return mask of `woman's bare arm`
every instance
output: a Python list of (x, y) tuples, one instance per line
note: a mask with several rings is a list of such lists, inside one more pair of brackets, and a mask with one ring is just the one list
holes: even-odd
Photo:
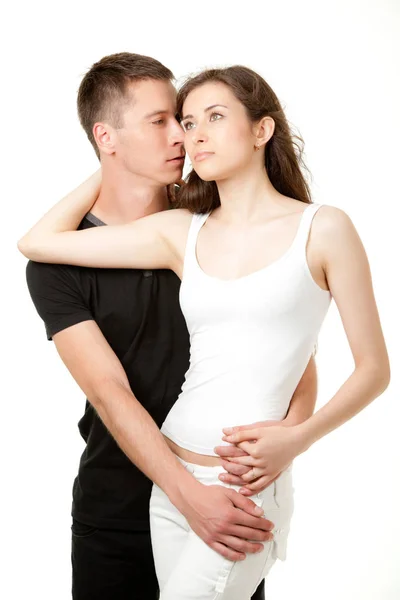
[[(383, 392), (389, 384), (390, 376), (389, 360), (374, 295), (369, 265), (363, 245), (351, 220), (344, 212), (336, 208), (327, 206), (321, 208), (315, 216), (312, 235), (312, 244), (315, 250), (323, 259), (324, 269), (329, 288), (338, 308), (354, 360), (354, 370), (333, 397), (305, 422), (292, 428), (296, 433), (295, 443), (299, 442), (302, 451), (324, 436), (352, 418)], [(247, 437), (241, 432), (222, 438), (231, 443), (241, 442)], [(272, 428), (267, 429), (270, 439)]]
[(41, 262), (77, 265), (92, 267), (119, 268), (170, 268), (178, 272), (182, 257), (183, 237), (189, 226), (190, 215), (187, 211), (181, 210), (167, 211), (154, 214), (124, 225), (102, 227), (76, 231), (78, 225), (94, 203), (98, 195), (101, 181), (100, 172), (97, 172), (52, 208), (18, 243), (19, 250), (29, 259)]
[(232, 462), (254, 468), (251, 477), (259, 479), (246, 487), (253, 493), (267, 485), (300, 454), (321, 438), (351, 419), (381, 394), (387, 388), (390, 378), (390, 365), (374, 296), (368, 260), (362, 243), (349, 217), (341, 210), (331, 207), (322, 207), (316, 215), (311, 236), (312, 247), (323, 260), (325, 274), (331, 292), (339, 311), (354, 360), (354, 370), (332, 398), (306, 421), (292, 427), (273, 426), (243, 431), (233, 428), (224, 429), (224, 441), (234, 444), (249, 455), (230, 458)]
[(354, 371), (331, 400), (300, 426), (310, 441), (315, 441), (341, 425), (357, 414), (386, 389), (390, 380), (390, 369), (388, 356), (374, 295), (369, 263), (362, 243), (350, 218), (341, 210), (331, 207), (323, 207), (315, 217), (318, 221), (317, 236), (324, 262), (326, 276), (330, 290), (337, 306), (354, 359)]

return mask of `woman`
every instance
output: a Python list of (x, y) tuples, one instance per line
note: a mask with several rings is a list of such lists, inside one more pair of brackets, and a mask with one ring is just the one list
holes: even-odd
[[(32, 260), (99, 267), (170, 268), (182, 279), (180, 299), (191, 337), (191, 360), (181, 394), (161, 428), (169, 445), (194, 476), (206, 485), (223, 484), (223, 466), (215, 451), (224, 427), (226, 444), (237, 444), (250, 455), (231, 460), (253, 467), (247, 481), (257, 478), (249, 487), (253, 499), (275, 525), (273, 540), (264, 544), (263, 551), (235, 564), (223, 558), (196, 536), (163, 492), (154, 485), (150, 507), (153, 549), (162, 600), (246, 600), (277, 559), (284, 559), (293, 503), (291, 464), (294, 458), (319, 439), (351, 418), (387, 388), (389, 377), (389, 365), (364, 249), (348, 216), (338, 209), (312, 204), (290, 131), (278, 99), (264, 80), (250, 69), (239, 67), (205, 71), (186, 82), (178, 94), (178, 109), (185, 134), (185, 147), (194, 168), (178, 198), (180, 208), (140, 219), (129, 225), (74, 231), (97, 197), (99, 181), (96, 176), (53, 208), (20, 242), (20, 249)], [(304, 424), (286, 428), (278, 425), (245, 433), (231, 430), (238, 423), (272, 420), (279, 422), (284, 418), (292, 395), (307, 364), (332, 298), (336, 301), (355, 362), (353, 373), (329, 402)]]

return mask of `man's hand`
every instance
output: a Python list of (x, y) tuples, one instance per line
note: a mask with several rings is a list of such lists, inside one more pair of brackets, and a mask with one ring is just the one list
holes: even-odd
[(271, 531), (275, 527), (273, 523), (262, 516), (263, 510), (255, 505), (251, 500), (231, 489), (219, 485), (211, 486), (206, 486), (194, 480), (182, 495), (182, 501), (175, 505), (186, 518), (193, 531), (208, 545), (227, 559), (234, 561), (245, 559), (247, 553), (256, 553), (264, 548), (262, 543), (273, 538)]

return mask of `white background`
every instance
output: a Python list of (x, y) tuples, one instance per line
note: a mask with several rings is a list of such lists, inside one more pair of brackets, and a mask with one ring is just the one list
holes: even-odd
[[(306, 142), (306, 159), (313, 176), (314, 200), (344, 208), (354, 221), (369, 255), (379, 309), (392, 363), (392, 386), (358, 417), (324, 439), (297, 460), (295, 478), (297, 503), (287, 561), (273, 568), (268, 585), (268, 600), (394, 600), (400, 598), (400, 579), (399, 390), (398, 371), (399, 349), (398, 286), (399, 236), (399, 42), (399, 5), (395, 0), (289, 1), (239, 4), (200, 0), (196, 2), (149, 3), (119, 2), (15, 2), (2, 10), (1, 127), (2, 203), (1, 240), (2, 273), (1, 316), (2, 376), (1, 409), (1, 541), (2, 549), (0, 595), (3, 599), (67, 600), (70, 596), (70, 507), (72, 482), (83, 446), (76, 425), (84, 409), (84, 398), (58, 357), (28, 296), (24, 275), (25, 259), (17, 252), (16, 241), (45, 210), (97, 167), (95, 156), (77, 121), (75, 102), (80, 79), (92, 63), (109, 53), (128, 51), (151, 55), (162, 61), (180, 77), (207, 66), (241, 63), (254, 68), (268, 80), (285, 106), (289, 120), (296, 125)], [(336, 308), (332, 306), (320, 336), (318, 361), (320, 387), (318, 405), (328, 401), (352, 370), (352, 360)]]

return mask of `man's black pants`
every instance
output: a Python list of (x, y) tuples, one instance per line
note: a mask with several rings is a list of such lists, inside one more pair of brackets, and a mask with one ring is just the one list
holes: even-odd
[[(74, 518), (72, 528), (72, 600), (158, 600), (159, 594), (157, 580), (155, 572), (149, 531), (125, 531), (97, 528), (78, 522)], [(265, 600), (264, 589), (262, 582), (251, 600)]]

